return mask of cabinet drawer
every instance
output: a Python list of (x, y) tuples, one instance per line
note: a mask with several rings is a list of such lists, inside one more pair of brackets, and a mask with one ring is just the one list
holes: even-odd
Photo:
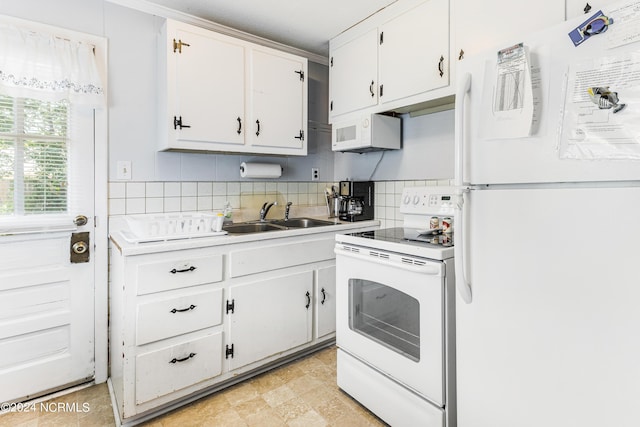
[(222, 332), (154, 351), (141, 354), (136, 357), (136, 369), (135, 390), (136, 404), (141, 404), (162, 396), (216, 376), (222, 372)]
[(192, 286), (201, 284), (218, 282), (222, 280), (222, 255), (212, 255), (204, 257), (180, 258), (137, 265), (137, 294), (140, 295)]
[(136, 345), (141, 345), (174, 336), (221, 324), (222, 320), (222, 305), (223, 289), (215, 289), (204, 292), (192, 293), (171, 298), (141, 304), (137, 306), (136, 323)]
[(230, 277), (240, 277), (252, 274), (300, 265), (310, 263), (334, 259), (335, 238), (332, 236), (331, 238), (319, 240), (306, 241), (233, 251), (229, 254), (230, 262)]

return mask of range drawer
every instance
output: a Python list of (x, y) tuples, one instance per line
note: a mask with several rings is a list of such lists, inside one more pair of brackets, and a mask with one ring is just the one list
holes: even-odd
[(222, 368), (222, 332), (208, 335), (198, 339), (188, 341), (172, 346), (141, 354), (136, 357), (136, 369), (135, 390), (136, 404), (142, 404), (162, 396), (214, 377), (221, 374)]
[(193, 292), (175, 297), (162, 299), (137, 305), (136, 320), (136, 345), (141, 345), (201, 329), (218, 325), (222, 323), (222, 307), (223, 289), (214, 289), (201, 292)]
[(185, 258), (179, 258), (142, 264), (137, 265), (137, 294), (140, 295), (197, 285), (209, 283), (221, 282), (223, 274), (222, 255), (209, 255), (209, 256)]

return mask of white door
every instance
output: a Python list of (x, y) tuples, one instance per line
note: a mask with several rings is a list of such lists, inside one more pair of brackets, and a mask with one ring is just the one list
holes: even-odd
[(640, 323), (637, 242), (640, 238), (640, 223), (637, 217), (640, 188), (582, 188), (472, 191), (465, 203), (470, 208), (468, 273), (474, 297), (469, 305), (458, 298), (456, 307), (458, 427), (558, 427), (637, 426), (640, 415), (637, 399), (640, 394), (640, 341), (636, 338)]
[(440, 406), (444, 405), (444, 346), (444, 265), (440, 262), (355, 246), (343, 248), (339, 243), (336, 247), (336, 334), (338, 347), (415, 390), (424, 397)]
[[(90, 109), (79, 110), (68, 107), (70, 120), (60, 107), (47, 109), (43, 103), (25, 102), (2, 96), (0, 100), (0, 260), (0, 385), (0, 402), (25, 399), (74, 384), (91, 380), (95, 375), (94, 292), (94, 112)], [(71, 263), (71, 247), (72, 233), (87, 233), (76, 237), (86, 243), (84, 256), (88, 256), (87, 262)], [(74, 219), (81, 214), (87, 218), (87, 225), (74, 225)], [(82, 244), (77, 244), (77, 252), (83, 252)]]

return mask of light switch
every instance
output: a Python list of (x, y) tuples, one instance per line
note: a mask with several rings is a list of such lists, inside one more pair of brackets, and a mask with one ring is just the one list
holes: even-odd
[(132, 179), (131, 168), (131, 161), (117, 161), (117, 169), (116, 178), (119, 180), (130, 180)]

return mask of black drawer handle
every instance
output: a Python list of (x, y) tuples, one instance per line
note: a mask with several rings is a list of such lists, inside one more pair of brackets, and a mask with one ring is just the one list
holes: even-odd
[(183, 358), (175, 358), (170, 361), (168, 362), (172, 364), (173, 364), (186, 361), (192, 358), (197, 354), (195, 353), (190, 353), (189, 355)]
[(188, 307), (183, 309), (178, 309), (174, 308), (169, 312), (176, 314), (174, 313), (182, 312), (186, 312), (192, 310), (196, 308), (196, 305), (193, 305), (193, 304)]
[(308, 290), (305, 295), (307, 299), (307, 302), (305, 308), (308, 309), (309, 309), (311, 302), (310, 292), (309, 294)]
[(191, 267), (184, 269), (179, 269), (181, 270), (175, 269), (175, 268), (169, 271), (172, 274), (188, 272), (194, 271), (196, 268), (195, 266), (191, 266)]
[(325, 303), (326, 297), (326, 293), (324, 288), (321, 289), (322, 297), (321, 304), (323, 305)]

